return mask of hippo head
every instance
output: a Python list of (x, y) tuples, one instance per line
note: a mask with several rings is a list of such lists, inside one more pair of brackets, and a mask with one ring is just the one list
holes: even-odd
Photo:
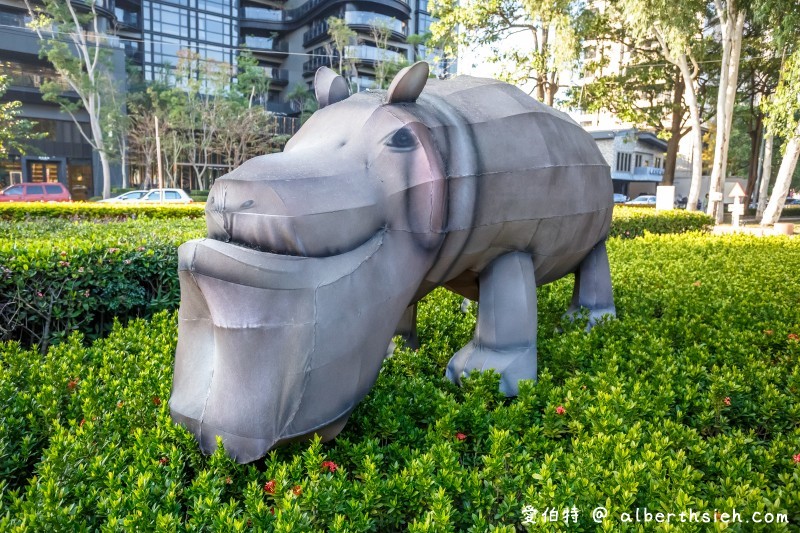
[(395, 328), (434, 262), (444, 237), (446, 186), (443, 161), (431, 133), (415, 112), (417, 99), (425, 85), (429, 68), (421, 62), (400, 72), (388, 90), (349, 95), (345, 81), (328, 69), (319, 70), (315, 82), (320, 108), (288, 143), (284, 152), (257, 157), (216, 181), (206, 204), (208, 238), (187, 242), (178, 249), (181, 302), (174, 380), (170, 406), (172, 418), (193, 432), (205, 452), (213, 451), (220, 435), (229, 454), (242, 463), (257, 459), (278, 444), (318, 434), (325, 440), (338, 435), (352, 410), (373, 385)]

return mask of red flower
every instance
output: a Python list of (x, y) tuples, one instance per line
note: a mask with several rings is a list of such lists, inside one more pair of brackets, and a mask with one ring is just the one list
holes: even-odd
[(302, 487), (299, 485), (295, 485), (292, 489), (293, 494), (296, 496), (300, 496), (302, 493)]
[(271, 480), (266, 483), (265, 484), (263, 488), (264, 491), (270, 494), (275, 494), (276, 484), (275, 480)]
[(723, 401), (725, 404), (725, 405), (729, 406), (731, 405), (731, 401), (730, 397), (725, 397)]
[(161, 465), (165, 465), (169, 464), (169, 458), (167, 457), (161, 457), (159, 461), (159, 462)]
[(116, 405), (118, 409), (119, 408), (122, 408), (124, 404), (124, 402), (120, 400), (121, 401), (118, 401)]
[(561, 405), (560, 405), (556, 407), (555, 411), (557, 415), (562, 415), (566, 414), (566, 409)]
[(323, 470), (327, 469), (330, 472), (334, 472), (338, 469), (338, 465), (336, 465), (336, 463), (332, 461), (324, 461), (321, 465), (321, 466)]
[(788, 335), (788, 339), (792, 341), (800, 341), (800, 336), (797, 335), (799, 334), (791, 333), (789, 334)]
[(86, 421), (85, 419), (82, 419), (79, 424), (79, 426), (81, 426), (82, 427)]
[(467, 436), (466, 434), (462, 433), (458, 432), (460, 433), (456, 433), (455, 437), (460, 441), (462, 441), (466, 440)]
[(161, 399), (157, 396), (154, 396), (152, 399), (153, 404), (156, 406), (160, 406), (162, 402), (161, 403)]
[(794, 454), (792, 458), (794, 463), (800, 463), (800, 453), (799, 453), (795, 455)]
[(764, 334), (769, 335), (773, 335), (774, 331), (771, 329), (766, 329), (768, 330), (764, 330)]
[(228, 475), (225, 479), (225, 483), (229, 485), (232, 484), (232, 478), (229, 476)]
[(697, 287), (701, 286), (701, 281), (698, 280), (693, 283), (693, 286)]
[(68, 390), (72, 391), (73, 390), (77, 387), (79, 379), (77, 378), (70, 380), (67, 385)]

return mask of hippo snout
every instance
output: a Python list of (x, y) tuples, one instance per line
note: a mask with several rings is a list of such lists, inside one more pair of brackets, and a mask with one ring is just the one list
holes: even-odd
[(308, 257), (324, 257), (336, 255), (352, 250), (368, 240), (385, 226), (383, 203), (377, 190), (364, 185), (365, 180), (358, 176), (307, 176), (286, 175), (282, 178), (270, 169), (266, 161), (262, 161), (262, 175), (276, 177), (259, 179), (239, 179), (234, 175), (221, 178), (212, 187), (206, 207), (208, 237), (278, 254)]

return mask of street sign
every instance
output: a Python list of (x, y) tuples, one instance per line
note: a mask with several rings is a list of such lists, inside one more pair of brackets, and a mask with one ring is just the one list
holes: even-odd
[(734, 198), (742, 198), (746, 196), (745, 192), (739, 182), (735, 182), (735, 184), (730, 193), (729, 192), (729, 197)]

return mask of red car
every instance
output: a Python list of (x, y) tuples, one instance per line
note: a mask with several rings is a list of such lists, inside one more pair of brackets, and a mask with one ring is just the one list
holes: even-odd
[(0, 202), (66, 202), (72, 200), (70, 193), (64, 185), (60, 183), (22, 183), (9, 186), (0, 191)]

